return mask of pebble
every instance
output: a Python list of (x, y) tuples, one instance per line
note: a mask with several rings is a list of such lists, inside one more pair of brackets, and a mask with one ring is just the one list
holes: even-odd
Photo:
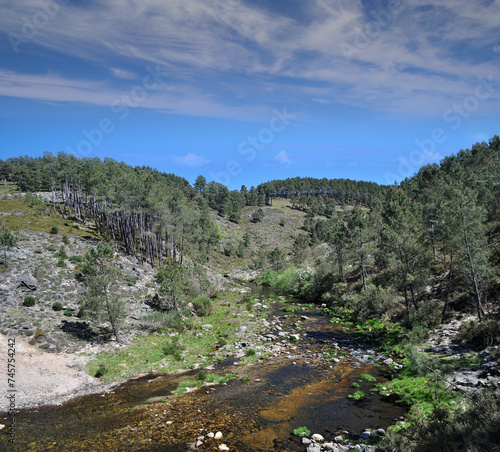
[(222, 432), (218, 431), (215, 435), (214, 438), (217, 439), (221, 439), (223, 436)]
[(311, 438), (315, 441), (318, 442), (324, 441), (324, 437), (322, 435), (318, 434), (313, 434)]
[(219, 447), (219, 450), (224, 451), (229, 451), (229, 447), (225, 444), (221, 444)]

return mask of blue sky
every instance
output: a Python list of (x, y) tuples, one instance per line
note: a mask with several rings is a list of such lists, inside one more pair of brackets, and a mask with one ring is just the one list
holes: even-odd
[(298, 176), (345, 178), (390, 183), (412, 175), (421, 166), (500, 133), (500, 1), (424, 0), (70, 0), (6, 0), (0, 3), (0, 158), (64, 151), (83, 157), (110, 157), (134, 165), (146, 165), (183, 176), (192, 183), (199, 174), (238, 189), (244, 184), (249, 187), (268, 180)]

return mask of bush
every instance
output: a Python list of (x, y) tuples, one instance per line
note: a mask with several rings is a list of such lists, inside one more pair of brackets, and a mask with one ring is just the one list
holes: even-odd
[(67, 268), (67, 264), (65, 263), (63, 258), (61, 257), (56, 264), (56, 267), (63, 268)]
[(350, 398), (356, 401), (360, 401), (364, 399), (365, 397), (365, 395), (363, 391), (359, 390), (352, 394), (354, 395), (350, 394), (349, 393), (348, 398)]
[(50, 234), (54, 234), (54, 235), (58, 234), (59, 230), (57, 226), (55, 225), (53, 225), (50, 230)]
[(298, 270), (294, 265), (290, 265), (282, 274), (278, 275), (275, 281), (275, 286), (277, 291), (281, 294), (293, 294), (297, 293), (298, 285)]
[(293, 430), (294, 435), (301, 437), (305, 437), (310, 435), (311, 431), (307, 429), (308, 428), (304, 426)]
[(73, 316), (73, 311), (68, 309), (68, 311), (67, 309), (64, 313), (65, 316), (69, 317)]
[(177, 361), (181, 361), (182, 359), (181, 353), (183, 349), (182, 345), (179, 342), (177, 338), (173, 338), (166, 344), (162, 347), (162, 350), (166, 357), (167, 356), (171, 356)]
[(56, 248), (51, 245), (45, 248), (46, 250), (51, 252), (56, 251)]
[(65, 245), (69, 245), (70, 241), (67, 234), (65, 233), (63, 233), (62, 238), (62, 240)]
[(68, 259), (71, 263), (75, 264), (79, 263), (83, 263), (85, 259), (83, 255), (74, 255), (68, 258)]
[(31, 307), (35, 305), (36, 301), (35, 297), (31, 296), (27, 296), (24, 298), (23, 305), (23, 306), (27, 307)]
[(498, 320), (490, 319), (482, 322), (478, 322), (474, 320), (462, 323), (462, 324), (459, 330), (458, 338), (462, 343), (474, 345), (475, 347), (480, 349), (500, 343), (500, 323)]
[(68, 256), (66, 252), (64, 244), (63, 246), (62, 244), (58, 252), (59, 253), (54, 254), (54, 257), (58, 257), (62, 259), (68, 259)]
[(204, 296), (197, 296), (192, 302), (197, 314), (200, 316), (207, 316), (211, 314), (212, 308), (211, 301), (208, 297)]
[(161, 330), (170, 329), (179, 329), (182, 324), (182, 319), (176, 311), (169, 312), (153, 312), (148, 314), (141, 318), (141, 324), (142, 328), (151, 332), (157, 332)]
[(63, 307), (63, 306), (61, 302), (54, 302), (52, 305), (52, 309), (55, 311), (62, 311)]

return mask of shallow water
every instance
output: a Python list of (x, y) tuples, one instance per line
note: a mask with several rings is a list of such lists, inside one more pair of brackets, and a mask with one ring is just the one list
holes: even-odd
[[(302, 340), (296, 344), (288, 344), (287, 353), (243, 369), (233, 359), (221, 365), (214, 371), (222, 375), (233, 372), (250, 376), (250, 382), (230, 381), (227, 385), (201, 389), (179, 397), (170, 395), (182, 379), (193, 378), (195, 371), (174, 377), (144, 378), (128, 382), (116, 388), (112, 394), (86, 396), (71, 401), (59, 407), (47, 407), (36, 410), (20, 411), (16, 417), (18, 439), (14, 448), (7, 443), (7, 435), (0, 432), (0, 450), (45, 451), (184, 451), (200, 436), (219, 431), (223, 432), (223, 439), (207, 441), (200, 450), (217, 450), (221, 443), (227, 444), (231, 451), (305, 451), (304, 447), (292, 433), (295, 428), (306, 425), (312, 433), (320, 433), (328, 440), (345, 430), (358, 435), (365, 428), (385, 428), (404, 413), (402, 409), (384, 401), (379, 395), (370, 393), (371, 383), (359, 383), (367, 398), (359, 403), (346, 397), (358, 390), (351, 386), (364, 373), (373, 374), (380, 382), (385, 378), (373, 364), (373, 352), (354, 342), (349, 332), (336, 327), (314, 309), (309, 308), (299, 313), (309, 318), (302, 321)], [(331, 348), (336, 341), (344, 352), (339, 364), (323, 358), (321, 354)], [(277, 318), (284, 317), (278, 306), (273, 313)], [(297, 319), (285, 319), (284, 324), (290, 324)]]

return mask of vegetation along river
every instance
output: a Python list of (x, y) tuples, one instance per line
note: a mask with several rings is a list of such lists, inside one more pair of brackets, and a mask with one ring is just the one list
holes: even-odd
[[(196, 450), (217, 451), (223, 443), (232, 451), (306, 451), (301, 439), (293, 435), (293, 429), (303, 426), (329, 440), (345, 431), (358, 435), (366, 428), (387, 428), (404, 413), (403, 409), (385, 401), (376, 393), (369, 392), (374, 382), (362, 381), (361, 374), (370, 374), (382, 383), (387, 376), (382, 367), (373, 367), (379, 360), (377, 353), (355, 342), (351, 333), (322, 316), (318, 307), (296, 305), (297, 312), (284, 312), (284, 304), (267, 302), (269, 306), (269, 323), (285, 334), (295, 334), (299, 323), (300, 341), (294, 342), (276, 332), (266, 339), (282, 343), (284, 352), (243, 368), (236, 359), (230, 359), (210, 371), (220, 375), (237, 374), (247, 378), (230, 380), (225, 385), (206, 387), (179, 396), (171, 394), (181, 380), (196, 378), (197, 371), (166, 377), (149, 376), (127, 382), (115, 388), (112, 393), (87, 396), (72, 400), (61, 406), (22, 411), (17, 414), (18, 437), (15, 447), (8, 449), (31, 452), (48, 450), (61, 451), (193, 451), (198, 438), (204, 435), (203, 444)], [(361, 389), (367, 397), (358, 402), (347, 396)], [(209, 432), (222, 432), (220, 439), (206, 437)], [(0, 435), (0, 450), (7, 446), (6, 436)]]

